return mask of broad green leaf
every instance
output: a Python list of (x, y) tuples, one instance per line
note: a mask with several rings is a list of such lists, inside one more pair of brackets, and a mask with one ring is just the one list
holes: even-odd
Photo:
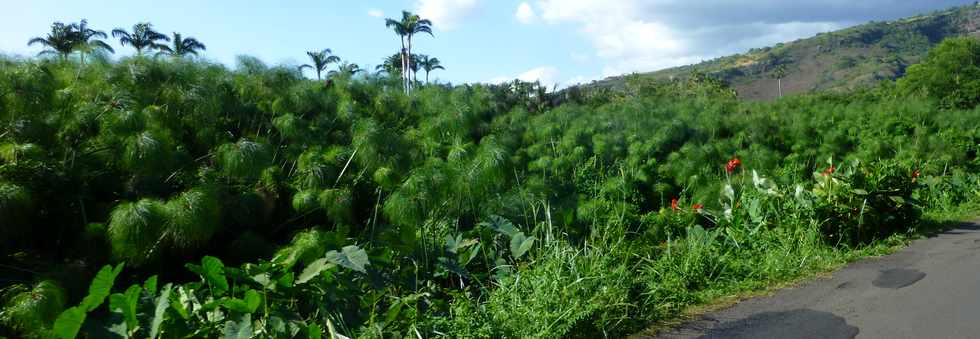
[(518, 232), (511, 240), (510, 247), (512, 256), (516, 259), (521, 258), (533, 245), (536, 240), (536, 238), (532, 236), (527, 238), (522, 232)]
[(351, 245), (342, 248), (341, 252), (331, 251), (326, 254), (326, 259), (331, 262), (349, 269), (363, 273), (366, 273), (365, 266), (369, 265), (369, 261), (367, 253), (362, 249), (355, 245)]
[(147, 291), (148, 294), (152, 295), (156, 295), (157, 291), (157, 283), (158, 277), (155, 275), (147, 279), (143, 286), (144, 290)]
[(76, 306), (68, 309), (59, 315), (54, 324), (53, 327), (54, 332), (57, 337), (63, 339), (71, 339), (75, 338), (86, 318), (86, 309), (82, 306)]
[(137, 285), (133, 285), (128, 288), (124, 294), (115, 293), (110, 296), (110, 310), (119, 311), (123, 316), (126, 322), (128, 330), (132, 333), (140, 326), (137, 317), (137, 307), (140, 294), (142, 290), (141, 286)]
[(252, 337), (252, 327), (250, 314), (246, 313), (241, 315), (237, 321), (226, 321), (222, 338), (227, 339), (248, 339)]
[(294, 276), (293, 272), (286, 272), (286, 273), (279, 277), (276, 282), (277, 282), (278, 286), (285, 287), (283, 288), (288, 288), (293, 287), (295, 279)]
[(154, 316), (151, 322), (150, 334), (150, 338), (156, 338), (160, 332), (160, 327), (165, 319), (166, 311), (170, 304), (170, 297), (172, 285), (168, 283), (161, 289), (159, 297), (157, 298)]
[(513, 225), (510, 221), (500, 216), (496, 215), (490, 216), (490, 221), (486, 222), (480, 223), (480, 227), (481, 226), (487, 227), (499, 233), (512, 237), (520, 232), (518, 228)]
[(251, 313), (246, 302), (244, 300), (236, 298), (225, 298), (227, 299), (222, 299), (216, 303), (229, 310), (241, 313)]
[(305, 268), (298, 278), (296, 282), (297, 285), (305, 283), (317, 276), (321, 273), (326, 270), (337, 266), (338, 265), (332, 262), (327, 262), (327, 258), (322, 258), (313, 262)]
[(330, 335), (331, 339), (350, 339), (350, 338), (341, 334), (337, 332), (331, 320), (327, 319), (328, 332)]
[(249, 313), (254, 313), (258, 308), (261, 305), (262, 299), (260, 294), (254, 290), (248, 290), (245, 294), (244, 300), (246, 303)]
[(116, 278), (123, 268), (123, 264), (119, 264), (114, 268), (109, 265), (104, 266), (96, 275), (89, 288), (89, 293), (82, 301), (80, 305), (87, 312), (89, 312), (101, 305), (109, 294)]
[(229, 286), (224, 274), (224, 265), (219, 259), (209, 256), (205, 256), (202, 260), (202, 273), (205, 281), (216, 295), (221, 295), (228, 290)]
[(271, 281), (270, 277), (268, 273), (263, 273), (252, 276), (252, 280), (262, 285), (264, 289), (268, 289), (273, 290), (275, 289), (275, 282)]

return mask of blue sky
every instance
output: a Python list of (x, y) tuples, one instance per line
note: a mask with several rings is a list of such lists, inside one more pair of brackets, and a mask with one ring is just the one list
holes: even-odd
[[(140, 21), (151, 21), (160, 32), (177, 32), (197, 38), (207, 45), (206, 58), (232, 65), (237, 54), (253, 55), (271, 63), (304, 64), (306, 50), (329, 48), (345, 60), (371, 68), (399, 48), (398, 38), (385, 27), (383, 17), (396, 17), (405, 8), (435, 21), (435, 37), (417, 37), (414, 51), (440, 58), (448, 70), (432, 74), (434, 78), (455, 83), (499, 81), (518, 77), (563, 85), (631, 72), (641, 72), (692, 63), (873, 20), (888, 20), (974, 2), (970, 0), (833, 0), (811, 1), (763, 0), (744, 1), (726, 0), (551, 0), (529, 1), (501, 0), (411, 0), (361, 1), (305, 0), (284, 1), (232, 0), (105, 1), (3, 0), (4, 13), (0, 13), (0, 53), (34, 55), (41, 48), (25, 46), (30, 37), (44, 35), (53, 21), (75, 22), (85, 17), (93, 27), (107, 32), (116, 27), (127, 28)], [(113, 40), (118, 56), (132, 53)]]

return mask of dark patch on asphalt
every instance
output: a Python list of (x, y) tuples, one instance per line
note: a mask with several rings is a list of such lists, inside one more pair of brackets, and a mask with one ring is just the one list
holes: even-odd
[(849, 281), (840, 284), (835, 288), (838, 289), (844, 289), (852, 287), (855, 284)]
[(805, 309), (798, 309), (789, 311), (760, 313), (744, 319), (727, 323), (711, 330), (699, 338), (707, 339), (720, 338), (797, 338), (801, 339), (814, 338), (827, 338), (831, 339), (844, 338), (854, 338), (859, 332), (859, 328), (847, 324), (845, 319), (831, 313)]
[(871, 283), (876, 287), (882, 288), (899, 289), (914, 284), (926, 276), (926, 274), (917, 270), (911, 269), (890, 269), (881, 272), (877, 278)]

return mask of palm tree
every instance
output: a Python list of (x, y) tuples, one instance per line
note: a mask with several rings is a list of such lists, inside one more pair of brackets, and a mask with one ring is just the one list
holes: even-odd
[(305, 64), (300, 66), (300, 70), (307, 68), (314, 69), (319, 81), (321, 78), (321, 73), (327, 68), (330, 63), (335, 63), (340, 61), (339, 57), (332, 55), (332, 51), (329, 49), (325, 49), (318, 52), (314, 51), (310, 51), (306, 52), (313, 64)]
[(418, 83), (417, 76), (418, 71), (422, 69), (421, 60), (422, 62), (421, 55), (413, 55), (408, 59), (410, 60), (409, 69), (411, 70), (412, 82), (413, 84)]
[(425, 80), (428, 85), (429, 82), (429, 73), (435, 70), (445, 70), (438, 58), (431, 58), (427, 55), (420, 55), (420, 64), (426, 75)]
[(404, 80), (406, 84), (406, 93), (411, 90), (410, 74), (407, 73), (411, 68), (411, 63), (412, 38), (415, 34), (422, 33), (427, 33), (433, 36), (432, 29), (432, 22), (426, 19), (422, 19), (417, 15), (407, 11), (402, 11), (402, 20), (386, 19), (386, 26), (392, 28), (402, 39), (402, 66)]
[(405, 75), (401, 71), (403, 68), (404, 63), (400, 63), (403, 55), (401, 53), (397, 53), (385, 58), (382, 64), (377, 65), (375, 69), (377, 74), (388, 73), (389, 75), (400, 74)]
[(353, 76), (359, 73), (365, 72), (365, 70), (361, 69), (359, 65), (352, 63), (344, 62), (337, 67), (339, 69), (328, 72), (328, 76), (331, 77), (343, 75), (348, 76)]
[(170, 38), (152, 29), (152, 24), (145, 22), (135, 24), (132, 28), (132, 34), (121, 28), (117, 28), (112, 31), (112, 36), (120, 38), (120, 45), (130, 45), (136, 49), (138, 55), (142, 55), (143, 49), (156, 50), (160, 50), (167, 45), (159, 43), (159, 41), (165, 41), (169, 42)]
[(40, 55), (49, 54), (57, 54), (61, 56), (62, 60), (67, 60), (69, 54), (74, 51), (78, 41), (78, 34), (73, 25), (69, 25), (59, 22), (54, 22), (51, 27), (51, 32), (44, 37), (36, 37), (29, 40), (28, 45), (40, 44), (48, 48), (38, 54)]
[(189, 54), (198, 55), (198, 51), (206, 50), (206, 46), (194, 38), (190, 37), (185, 38), (179, 33), (173, 32), (172, 46), (161, 46), (159, 54), (164, 54), (176, 57), (182, 57)]
[(782, 97), (781, 83), (781, 79), (785, 77), (786, 75), (786, 69), (785, 65), (780, 64), (775, 68), (774, 72), (774, 76), (777, 80), (778, 97)]
[(79, 24), (71, 24), (74, 28), (76, 36), (76, 49), (79, 50), (81, 58), (81, 63), (84, 64), (85, 56), (87, 53), (91, 53), (97, 50), (106, 50), (114, 54), (114, 49), (102, 40), (96, 38), (106, 39), (108, 37), (105, 32), (89, 28), (86, 19), (82, 19)]

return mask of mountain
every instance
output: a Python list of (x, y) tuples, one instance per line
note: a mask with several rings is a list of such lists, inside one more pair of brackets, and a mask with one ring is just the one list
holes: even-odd
[[(638, 75), (642, 77), (661, 79), (684, 78), (697, 71), (727, 82), (735, 88), (741, 98), (752, 100), (765, 100), (777, 97), (779, 89), (776, 75), (782, 67), (785, 75), (781, 82), (782, 94), (830, 90), (846, 90), (869, 85), (885, 79), (894, 79), (902, 76), (908, 66), (919, 62), (931, 48), (947, 37), (968, 35), (980, 37), (980, 4), (976, 4), (887, 22), (874, 22), (769, 47), (751, 50), (746, 53), (723, 57), (693, 65), (672, 68)], [(616, 86), (622, 83), (626, 76), (620, 76), (599, 81), (596, 86)]]

